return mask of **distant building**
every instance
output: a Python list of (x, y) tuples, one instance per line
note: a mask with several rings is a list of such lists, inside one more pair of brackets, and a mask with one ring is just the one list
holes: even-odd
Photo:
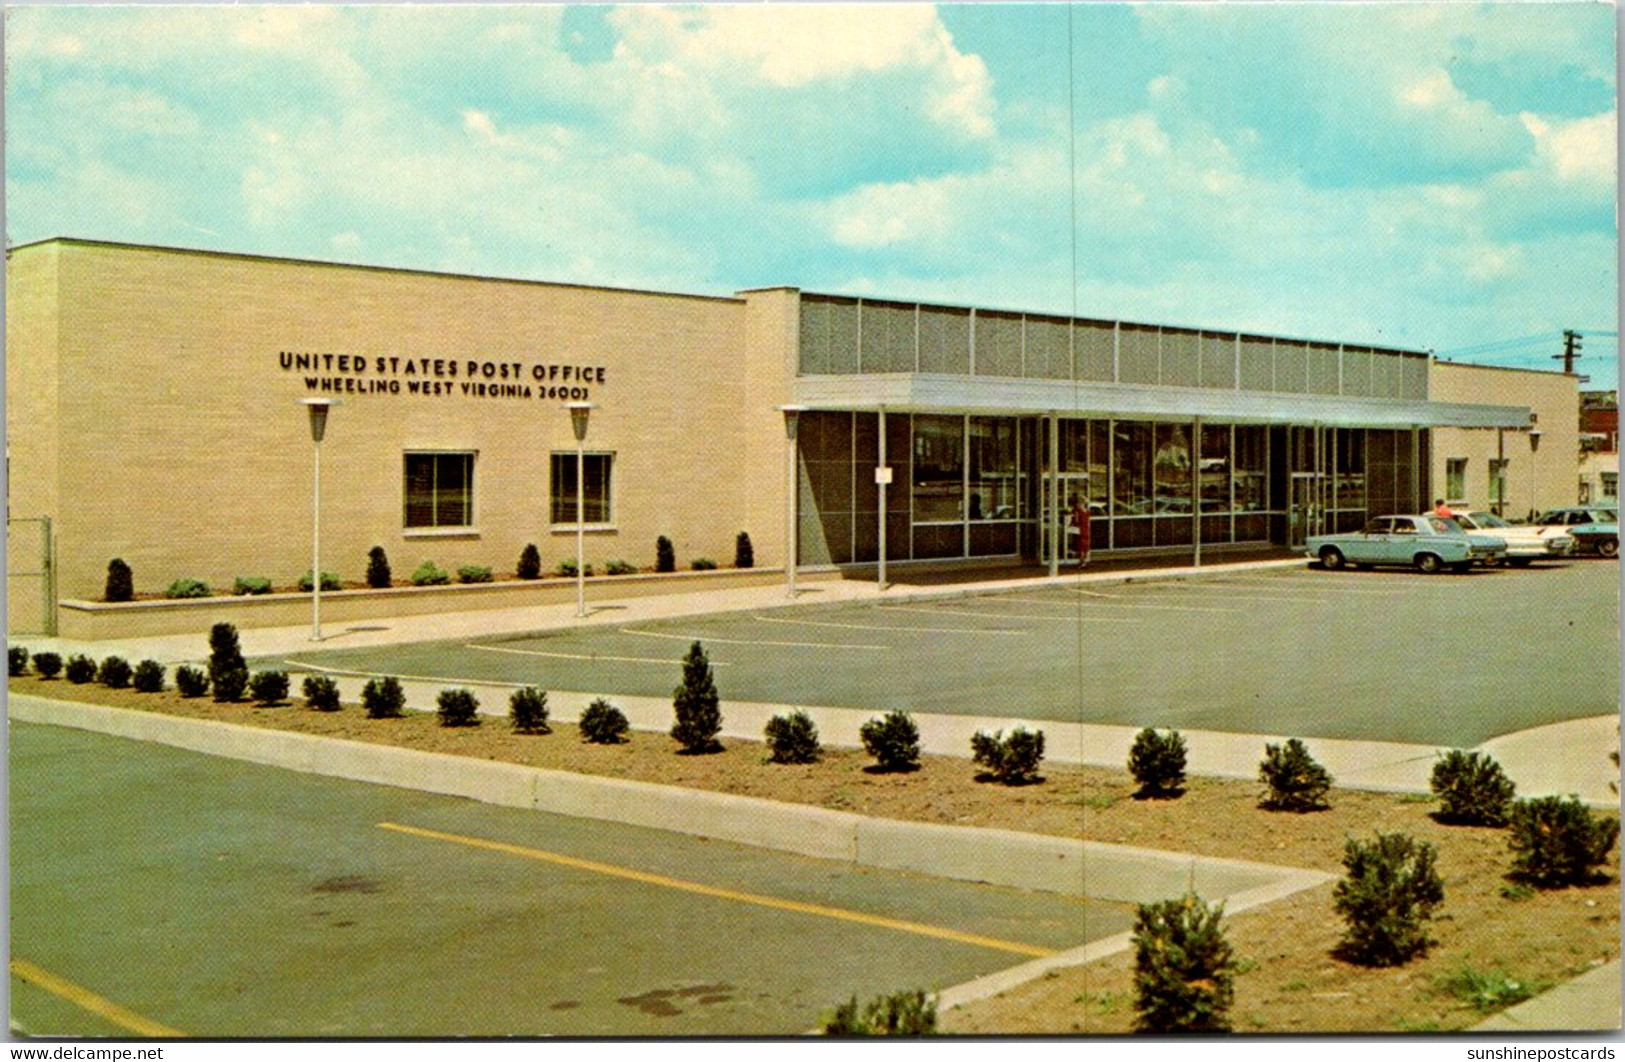
[(1618, 500), (1618, 404), (1617, 391), (1587, 391), (1580, 394), (1580, 442), (1581, 448), (1578, 491), (1578, 501), (1587, 504)]
[(1559, 372), (1504, 368), (1436, 360), (1433, 365), (1430, 395), (1447, 402), (1499, 401), (1528, 406), (1531, 420), (1521, 429), (1491, 428), (1480, 429), (1440, 428), (1433, 433), (1432, 469), (1439, 496), (1455, 507), (1488, 508), (1516, 521), (1547, 508), (1574, 504), (1576, 467), (1580, 451), (1578, 375)]

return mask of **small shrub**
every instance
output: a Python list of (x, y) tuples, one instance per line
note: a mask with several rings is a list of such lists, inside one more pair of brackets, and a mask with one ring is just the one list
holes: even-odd
[(1259, 778), (1268, 787), (1261, 802), (1266, 809), (1304, 812), (1326, 808), (1325, 796), (1332, 783), (1332, 777), (1311, 755), (1300, 739), (1292, 738), (1283, 745), (1266, 745), (1266, 758), (1260, 763)]
[(670, 733), (689, 753), (705, 753), (719, 751), (721, 746), (717, 739), (721, 726), (720, 700), (709, 661), (700, 642), (695, 641), (683, 660), (683, 681), (674, 691), (674, 706), (675, 720)]
[(210, 682), (208, 675), (201, 669), (192, 666), (182, 665), (176, 669), (175, 678), (177, 690), (185, 697), (193, 698), (203, 696), (208, 690)]
[(370, 588), (389, 588), (392, 584), (392, 573), (386, 552), (382, 546), (373, 546), (368, 553), (368, 560), (365, 573), (365, 581)]
[(1576, 797), (1549, 796), (1515, 801), (1511, 812), (1509, 846), (1514, 855), (1512, 879), (1539, 888), (1555, 888), (1588, 883), (1599, 878), (1597, 869), (1605, 862), (1618, 836), (1620, 821), (1613, 815), (1596, 816)]
[(489, 583), (493, 581), (492, 569), (488, 566), (470, 564), (458, 567), (458, 576), (459, 582), (464, 584)]
[(411, 583), (415, 586), (438, 585), (447, 585), (450, 581), (450, 577), (444, 570), (439, 568), (432, 560), (426, 559), (415, 569), (410, 578)]
[(272, 588), (271, 582), (268, 578), (260, 577), (237, 577), (233, 585), (233, 593), (238, 596), (261, 595), (270, 593)]
[(285, 702), (288, 696), (290, 684), (288, 673), (284, 671), (262, 671), (253, 673), (250, 683), (250, 690), (253, 700), (259, 704), (269, 706)]
[(132, 676), (132, 669), (126, 660), (118, 656), (109, 656), (102, 661), (97, 673), (97, 682), (110, 688), (119, 689), (127, 688), (130, 684)]
[(1206, 1033), (1229, 1031), (1228, 1011), (1234, 996), (1233, 982), (1236, 964), (1221, 924), (1223, 904), (1208, 905), (1192, 894), (1180, 899), (1139, 905), (1132, 936), (1135, 952), (1136, 1031), (1159, 1033), (1189, 1032)]
[(1029, 731), (1023, 728), (1015, 728), (1006, 737), (1001, 730), (990, 734), (979, 731), (973, 735), (971, 742), (974, 764), (986, 767), (993, 780), (1005, 785), (1029, 784), (1037, 780), (1037, 771), (1044, 754), (1044, 735), (1042, 731)]
[(665, 536), (658, 536), (656, 547), (656, 573), (670, 573), (675, 571), (675, 554), (671, 541)]
[(29, 651), (24, 647), (11, 645), (8, 649), (8, 675), (13, 676), (23, 676), (27, 674), (29, 659)]
[(832, 1016), (825, 1020), (821, 1032), (827, 1036), (912, 1036), (929, 1035), (936, 1031), (936, 1004), (921, 989), (894, 993), (874, 998), (860, 1006), (855, 996), (849, 1002), (838, 1007)]
[(133, 574), (129, 565), (121, 559), (115, 558), (109, 562), (104, 591), (104, 599), (109, 602), (127, 602), (133, 600), (134, 595), (133, 584)]
[(1434, 763), (1430, 783), (1431, 791), (1440, 800), (1439, 821), (1451, 824), (1503, 827), (1507, 824), (1516, 787), (1494, 759), (1481, 753), (1451, 750)]
[(753, 546), (748, 532), (740, 531), (736, 537), (734, 567), (746, 569), (754, 567), (754, 555)]
[(137, 664), (132, 675), (132, 686), (137, 692), (148, 693), (159, 693), (164, 689), (165, 667), (156, 660), (146, 659)]
[(75, 684), (85, 684), (94, 680), (97, 673), (97, 664), (88, 657), (81, 654), (74, 654), (68, 658), (65, 670), (67, 680)]
[(368, 717), (375, 719), (401, 717), (405, 703), (404, 693), (398, 681), (392, 677), (370, 679), (363, 688), (362, 701), (363, 707)]
[(908, 771), (918, 768), (919, 754), (918, 728), (906, 711), (895, 710), (882, 717), (868, 720), (860, 728), (860, 737), (867, 752), (876, 758), (880, 771)]
[(1138, 733), (1131, 748), (1128, 763), (1129, 770), (1140, 787), (1138, 795), (1145, 797), (1176, 796), (1182, 792), (1186, 778), (1186, 743), (1176, 729), (1160, 733), (1148, 727)]
[(522, 551), (517, 566), (517, 577), (524, 580), (531, 580), (538, 579), (541, 574), (541, 563), (538, 549), (535, 544), (527, 544)]
[(806, 764), (816, 762), (821, 754), (817, 728), (806, 712), (798, 710), (786, 715), (773, 717), (767, 723), (764, 731), (765, 739), (770, 751), (769, 762), (785, 764)]
[(590, 703), (578, 720), (578, 728), (583, 740), (590, 743), (605, 744), (619, 743), (625, 740), (629, 727), (626, 717), (619, 709), (603, 698), (599, 698)]
[(1379, 834), (1370, 842), (1347, 839), (1343, 863), (1347, 873), (1334, 889), (1334, 908), (1348, 925), (1338, 950), (1341, 957), (1362, 965), (1383, 967), (1400, 965), (1425, 952), (1430, 944), (1424, 925), (1444, 897), (1443, 885), (1435, 867), (1435, 852), (1432, 846), (1401, 833)]
[(715, 570), (718, 566), (716, 562), (709, 558), (700, 557), (702, 558), (696, 558), (691, 561), (691, 569), (695, 571), (704, 571)]
[[(334, 573), (323, 571), (321, 575), (321, 588), (322, 592), (335, 591), (342, 589), (341, 579)], [(312, 573), (307, 570), (298, 580), (298, 589), (303, 592), (310, 592), (313, 588)]]
[(338, 685), (332, 677), (321, 675), (311, 675), (304, 678), (302, 684), (302, 690), (308, 709), (319, 711), (336, 711), (340, 709), (340, 699)]
[(219, 702), (230, 702), (239, 700), (247, 688), (249, 680), (248, 668), (241, 652), (239, 635), (235, 627), (228, 623), (217, 623), (211, 627), (210, 637), (209, 682), (213, 689), (214, 699)]
[(211, 596), (211, 590), (207, 584), (199, 580), (183, 578), (174, 581), (165, 589), (165, 597), (171, 599), (186, 599), (205, 598)]
[(437, 712), (441, 727), (462, 727), (479, 725), (477, 715), (478, 701), (473, 692), (462, 688), (442, 689), (437, 698)]
[[(575, 558), (567, 558), (560, 561), (555, 571), (560, 577), (575, 578), (578, 572), (577, 564)], [(585, 577), (594, 577), (594, 565), (586, 564), (584, 571)]]
[(547, 722), (549, 713), (546, 692), (534, 687), (526, 687), (514, 691), (510, 698), (509, 717), (514, 730), (521, 733), (551, 733)]
[(605, 565), (605, 574), (611, 576), (636, 574), (638, 570), (635, 566), (622, 559), (609, 560)]
[(223, 671), (211, 677), (211, 683), (213, 690), (213, 698), (216, 702), (233, 703), (242, 700), (248, 689), (251, 679), (249, 670), (245, 667), (240, 669)]
[(52, 652), (42, 652), (34, 655), (33, 664), (37, 673), (44, 679), (54, 679), (62, 670), (62, 659), (59, 654)]

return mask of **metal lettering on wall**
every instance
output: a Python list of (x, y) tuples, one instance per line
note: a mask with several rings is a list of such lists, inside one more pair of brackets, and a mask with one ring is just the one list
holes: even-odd
[(283, 373), (298, 374), (307, 392), (315, 394), (372, 395), (492, 399), (580, 401), (589, 399), (592, 386), (605, 384), (606, 370), (603, 366), (550, 362), (531, 363), (495, 360), (297, 352), (281, 351), (278, 356)]

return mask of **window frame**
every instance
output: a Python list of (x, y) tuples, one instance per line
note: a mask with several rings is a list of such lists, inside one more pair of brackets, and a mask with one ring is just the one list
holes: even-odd
[[(479, 450), (474, 448), (409, 448), (402, 451), (401, 531), (405, 537), (434, 537), (479, 535), (477, 502), (476, 481)], [(467, 502), (465, 508), (466, 522), (461, 524), (412, 524), (408, 522), (409, 505), (408, 464), (415, 457), (443, 458), (460, 457), (466, 461)], [(439, 506), (437, 488), (431, 503), (431, 509), (437, 519)]]
[[(580, 455), (587, 460), (601, 458), (608, 461), (608, 488), (605, 499), (608, 519), (601, 521), (583, 521), (582, 528), (586, 533), (618, 531), (617, 523), (619, 479), (615, 472), (618, 452), (613, 450), (583, 450)], [(554, 459), (566, 458), (573, 467), (577, 454), (575, 449), (549, 451), (548, 513), (550, 534), (574, 534), (578, 524), (572, 519), (561, 522), (555, 520), (554, 469)]]

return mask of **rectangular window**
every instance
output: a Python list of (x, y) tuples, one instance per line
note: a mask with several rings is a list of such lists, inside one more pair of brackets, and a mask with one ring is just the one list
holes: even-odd
[(1467, 489), (1466, 484), (1468, 458), (1448, 458), (1446, 464), (1445, 499), (1451, 503), (1465, 503), (1467, 499)]
[(1602, 495), (1604, 499), (1612, 499), (1617, 498), (1618, 494), (1617, 484), (1618, 474), (1609, 472), (1600, 472)]
[[(612, 499), (612, 454), (599, 452), (581, 455), (585, 488), (580, 499), (582, 511), (581, 520), (586, 525), (606, 525), (613, 522)], [(577, 521), (577, 454), (572, 451), (551, 453), (551, 522), (556, 525), (575, 525)]]
[(1014, 520), (1017, 515), (1017, 493), (1016, 482), (1017, 460), (1016, 423), (1012, 418), (994, 418), (972, 417), (970, 421), (970, 500), (969, 517), (971, 521), (994, 520)]
[(915, 523), (954, 522), (964, 521), (964, 418), (958, 416), (920, 415), (913, 418), (913, 481), (912, 485), (913, 519)]
[(472, 507), (474, 454), (470, 452), (406, 453), (404, 463), (404, 526), (408, 529), (472, 527)]
[(1227, 426), (1203, 426), (1201, 437), (1201, 452), (1199, 464), (1199, 482), (1200, 508), (1204, 513), (1226, 512), (1230, 510), (1230, 465), (1231, 429)]
[(1264, 511), (1267, 507), (1268, 436), (1264, 426), (1245, 425), (1236, 427), (1235, 454), (1234, 458), (1236, 510), (1242, 512)]

